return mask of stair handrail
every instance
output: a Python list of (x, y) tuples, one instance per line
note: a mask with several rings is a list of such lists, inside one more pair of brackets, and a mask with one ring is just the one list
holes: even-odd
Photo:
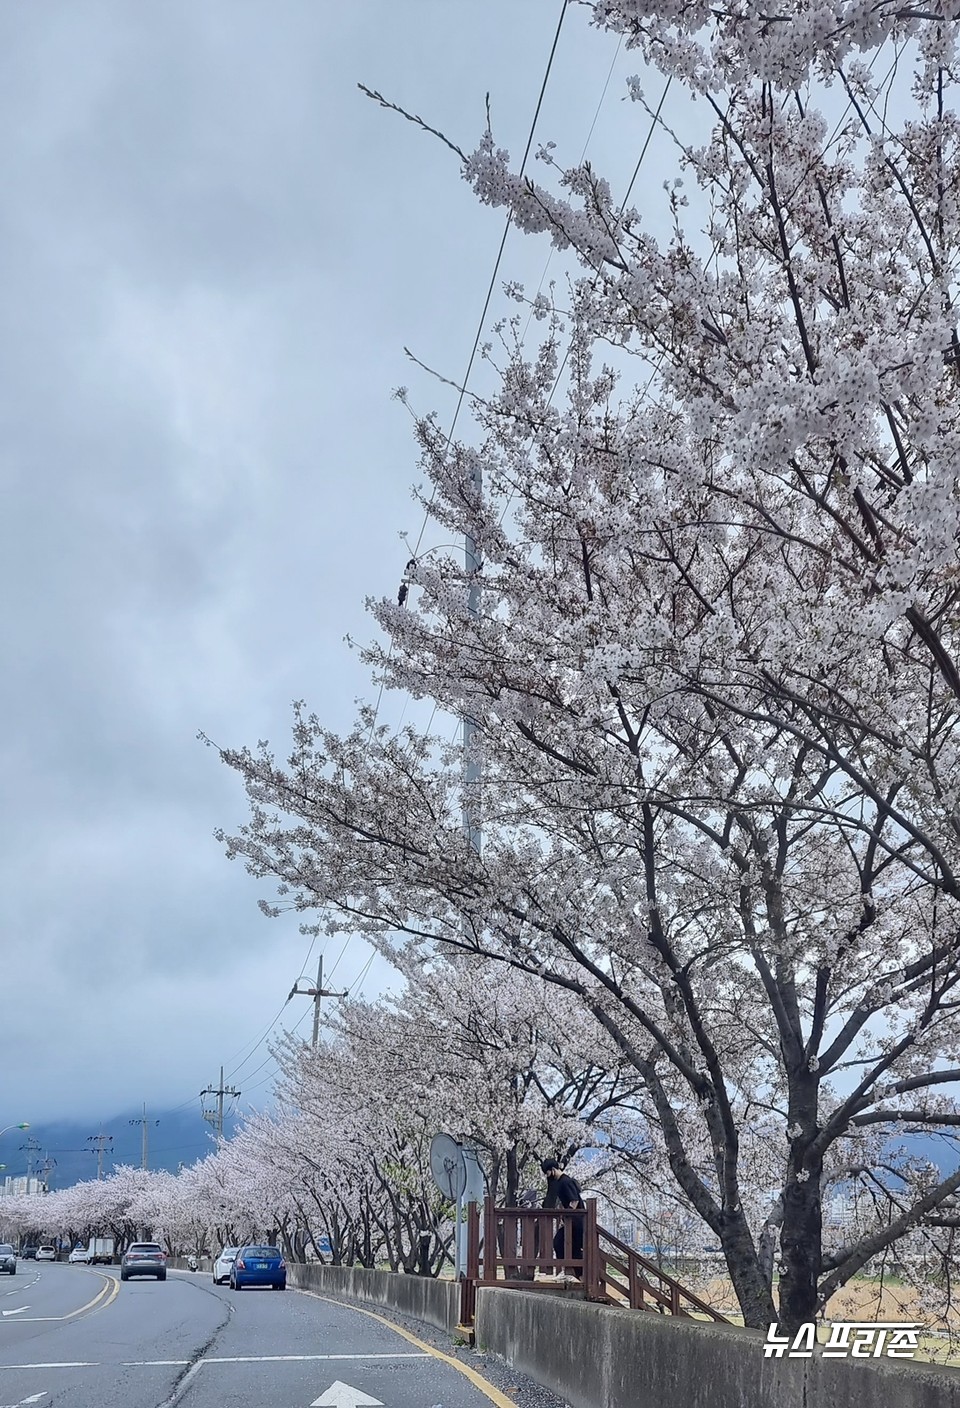
[[(678, 1308), (681, 1299), (718, 1323), (731, 1323), (728, 1318), (716, 1310), (653, 1262), (626, 1244), (606, 1229), (598, 1225), (597, 1230), (600, 1239), (610, 1244), (627, 1257), (628, 1279), (631, 1287), (634, 1279), (629, 1273), (630, 1262), (645, 1274), (639, 1277), (643, 1289), (664, 1305), (669, 1302), (670, 1313), (683, 1315), (684, 1311)], [(669, 1288), (669, 1296), (648, 1281), (648, 1276), (655, 1277)], [(631, 1302), (631, 1308), (643, 1309), (643, 1304), (633, 1305), (633, 1298), (629, 1288), (620, 1287), (613, 1283), (616, 1289), (627, 1292)], [(606, 1264), (601, 1246), (600, 1251), (601, 1268)], [(601, 1280), (605, 1286), (608, 1280), (601, 1270)]]

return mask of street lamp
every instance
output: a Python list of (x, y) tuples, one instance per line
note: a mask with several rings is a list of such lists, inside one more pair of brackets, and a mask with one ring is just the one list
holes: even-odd
[(29, 1122), (20, 1122), (18, 1123), (12, 1124), (0, 1130), (0, 1135), (5, 1133), (14, 1128), (25, 1130), (30, 1128)]

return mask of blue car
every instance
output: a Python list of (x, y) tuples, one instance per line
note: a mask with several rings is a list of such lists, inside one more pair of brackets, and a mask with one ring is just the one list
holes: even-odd
[(250, 1286), (269, 1286), (276, 1290), (286, 1290), (286, 1266), (280, 1250), (273, 1246), (252, 1245), (239, 1248), (231, 1270), (229, 1282), (230, 1288), (237, 1291)]

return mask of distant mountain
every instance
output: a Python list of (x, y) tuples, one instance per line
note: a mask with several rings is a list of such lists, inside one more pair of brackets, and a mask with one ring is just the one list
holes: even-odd
[[(37, 1124), (24, 1131), (10, 1130), (0, 1142), (0, 1162), (6, 1165), (1, 1176), (20, 1176), (28, 1173), (28, 1160), (35, 1176), (48, 1158), (50, 1162), (49, 1182), (51, 1189), (63, 1188), (84, 1179), (95, 1178), (97, 1173), (96, 1135), (104, 1134), (103, 1170), (105, 1175), (121, 1164), (140, 1166), (142, 1159), (142, 1127), (138, 1121), (143, 1117), (141, 1110), (115, 1116), (101, 1125), (97, 1122), (54, 1121)], [(214, 1148), (212, 1127), (204, 1121), (196, 1109), (153, 1114), (148, 1109), (148, 1167), (176, 1171), (180, 1164), (190, 1164), (203, 1157)], [(233, 1134), (237, 1121), (226, 1118), (225, 1135)]]

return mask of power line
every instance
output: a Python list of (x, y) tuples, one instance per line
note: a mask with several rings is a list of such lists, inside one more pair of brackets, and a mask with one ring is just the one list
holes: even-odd
[[(507, 217), (503, 233), (481, 313), (466, 370), (460, 387), (458, 399), (450, 429), (446, 438), (445, 454), (449, 449), (466, 394), (466, 390), (476, 357), (510, 229), (512, 225), (513, 216), (511, 211)], [(566, 0), (562, 0), (558, 22), (549, 54), (519, 173), (522, 178), (532, 148), (535, 132), (568, 6)], [(417, 557), (429, 518), (426, 512), (412, 556)]]
[[(449, 449), (466, 394), (468, 383), (482, 335), (484, 325), (512, 221), (512, 212), (507, 218), (467, 366), (459, 391), (458, 399), (450, 429), (447, 434), (444, 455)], [(568, 0), (561, 0), (560, 13), (529, 132), (520, 171), (522, 177), (531, 150), (538, 121), (555, 56), (560, 35), (567, 9)], [(374, 732), (385, 687), (385, 678), (381, 678), (367, 739), (368, 746)], [(425, 512), (416, 543), (411, 554), (411, 559), (416, 559), (429, 521), (429, 506)], [(393, 648), (392, 639), (386, 656), (389, 661)], [(435, 488), (429, 501), (432, 505), (436, 492)]]
[[(621, 50), (623, 42), (623, 35), (621, 34), (614, 54), (607, 72), (603, 86), (587, 134), (580, 152), (579, 163), (582, 164), (584, 160), (599, 118)], [(503, 252), (503, 248), (510, 225), (510, 218), (508, 218), (495, 269), (481, 319), (481, 328), (485, 318), (489, 303), (490, 296), (496, 276), (497, 269)], [(537, 287), (537, 294), (539, 295), (548, 272), (553, 257), (554, 251), (551, 249), (547, 259)], [(434, 718), (438, 710), (438, 705), (434, 703), (430, 717), (424, 730), (424, 738), (428, 735)], [(407, 695), (403, 707), (398, 725), (398, 730), (402, 725), (411, 696)], [(424, 522), (418, 540), (418, 547), (419, 547), (428, 519), (425, 515)], [(456, 415), (446, 442), (448, 446), (452, 437), (456, 422)], [(526, 332), (532, 317), (532, 312), (528, 317), (523, 336), (526, 337)], [(540, 100), (541, 104), (545, 88), (546, 77), (544, 81), (544, 86), (541, 90)], [(540, 110), (540, 103), (538, 103), (537, 112), (534, 119), (534, 126)], [(533, 128), (531, 128), (531, 135), (528, 144), (527, 151), (528, 153), (533, 134)], [(457, 414), (459, 414), (460, 405), (462, 401), (463, 393), (461, 393), (461, 402), (458, 401)], [(556, 40), (559, 36), (559, 25), (556, 37), (555, 35), (554, 50), (556, 46)], [(526, 162), (526, 153), (523, 161)], [(475, 342), (474, 353), (476, 349), (476, 344)], [(631, 189), (633, 183), (631, 180)], [(523, 168), (521, 167), (521, 175)], [(635, 171), (634, 180), (636, 175)]]
[(345, 997), (347, 993), (324, 988), (323, 983), (323, 955), (321, 954), (318, 964), (316, 986), (300, 990), (299, 983), (302, 979), (302, 974), (290, 994), (290, 1000), (296, 995), (306, 995), (311, 997), (313, 1001), (314, 1013), (312, 1044), (315, 1048), (318, 1044), (321, 1012), (321, 1002), (323, 997)]
[(376, 950), (373, 950), (370, 955), (363, 969), (348, 989), (348, 996), (352, 994), (355, 988), (361, 986), (376, 956)]
[(216, 1096), (216, 1105), (211, 1109), (202, 1108), (202, 1117), (213, 1126), (217, 1134), (218, 1140), (222, 1140), (223, 1136), (224, 1114), (224, 1098), (238, 1099), (242, 1092), (232, 1087), (226, 1086), (224, 1078), (224, 1067), (221, 1065), (219, 1087), (205, 1087), (200, 1093), (201, 1102), (206, 1094)]
[[(650, 126), (629, 184), (620, 206), (618, 214), (622, 216), (660, 118), (660, 114), (671, 85), (672, 75), (667, 80), (656, 110), (652, 117)], [(569, 358), (570, 350), (568, 345), (565, 351), (548, 399), (547, 406), (551, 405), (560, 383)], [(514, 490), (509, 496), (500, 516), (499, 524), (502, 525), (515, 495)], [(594, 272), (593, 284), (594, 288), (601, 275), (601, 268), (596, 268)], [(663, 358), (662, 353), (660, 359), (651, 376), (651, 382)]]
[[(278, 1012), (259, 1038), (255, 1040), (250, 1048), (242, 1047), (227, 1059), (226, 1065), (242, 1052), (246, 1053), (241, 1061), (228, 1072), (227, 1079), (232, 1079), (252, 1057), (273, 1031), (294, 994), (291, 993), (285, 1000)], [(317, 935), (314, 934), (302, 964), (298, 981), (303, 977), (317, 941)]]

